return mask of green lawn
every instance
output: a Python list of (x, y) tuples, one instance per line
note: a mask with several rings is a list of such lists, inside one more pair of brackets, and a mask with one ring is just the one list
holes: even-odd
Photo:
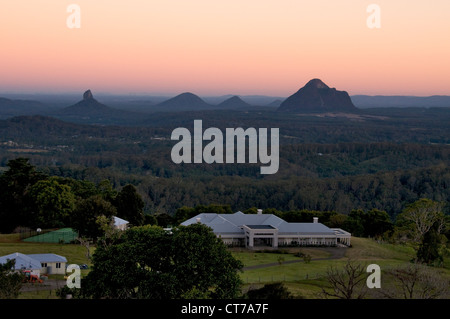
[[(31, 243), (20, 241), (19, 234), (0, 234), (0, 256), (2, 256), (17, 252), (25, 254), (52, 253), (66, 257), (68, 264), (85, 264), (92, 265), (86, 256), (86, 248), (78, 244), (33, 243)], [(57, 298), (55, 290), (37, 290), (33, 291), (22, 292), (18, 299), (53, 299)], [(64, 280), (64, 275), (50, 275), (48, 279), (55, 280)], [(84, 276), (89, 272), (89, 269), (85, 270), (81, 270), (81, 275)], [(91, 256), (93, 253), (95, 248), (91, 248)]]
[[(411, 259), (415, 256), (415, 252), (413, 248), (408, 246), (379, 243), (371, 239), (361, 238), (352, 238), (352, 247), (348, 248), (343, 258), (331, 260), (314, 260), (314, 258), (322, 258), (324, 252), (319, 249), (312, 248), (308, 248), (308, 252), (312, 256), (313, 260), (309, 263), (300, 262), (294, 263), (284, 263), (269, 267), (244, 270), (241, 274), (241, 278), (244, 283), (244, 290), (251, 288), (260, 287), (266, 283), (275, 282), (283, 282), (293, 294), (299, 297), (310, 298), (317, 298), (322, 288), (328, 285), (325, 279), (326, 273), (330, 266), (341, 267), (350, 259), (359, 261), (364, 265), (368, 265), (374, 263), (379, 265), (382, 271), (397, 266), (408, 264)], [(254, 252), (248, 251), (242, 251), (238, 253), (234, 253), (235, 257), (243, 261), (245, 266), (250, 266), (256, 264), (258, 257)], [(267, 254), (267, 256), (259, 257), (260, 264), (266, 264), (277, 261), (278, 256), (284, 256), (286, 261), (296, 259), (293, 255)], [(450, 277), (450, 271), (447, 267), (444, 272), (449, 279)]]
[(325, 258), (329, 256), (328, 252), (319, 249), (303, 248), (291, 248), (287, 249), (280, 249), (277, 251), (281, 251), (284, 253), (278, 253), (263, 251), (265, 250), (260, 251), (254, 250), (255, 251), (250, 251), (246, 249), (233, 249), (232, 252), (233, 256), (243, 262), (244, 266), (245, 267), (263, 264), (278, 263), (281, 261), (299, 260), (303, 260), (303, 258), (295, 256), (296, 253), (300, 252), (306, 255), (310, 255), (312, 259), (313, 258)]
[(80, 245), (64, 244), (36, 243), (13, 242), (9, 243), (0, 242), (0, 256), (2, 256), (17, 252), (25, 254), (31, 254), (52, 253), (66, 257), (68, 264), (90, 264), (86, 257), (86, 248)]
[[(330, 257), (330, 250), (321, 248), (281, 248), (277, 252), (255, 251), (237, 248), (229, 249), (234, 257), (242, 261), (245, 268), (257, 265), (275, 264), (275, 266), (244, 270), (240, 275), (244, 283), (244, 290), (251, 288), (260, 287), (266, 283), (281, 281), (294, 295), (306, 298), (317, 298), (322, 288), (328, 286), (325, 277), (327, 269), (331, 266), (339, 267), (344, 265), (348, 259), (356, 260), (366, 265), (373, 263), (378, 264), (382, 271), (388, 268), (408, 263), (415, 255), (414, 249), (408, 246), (379, 243), (371, 239), (361, 238), (352, 238), (352, 247), (346, 249), (344, 257), (340, 259), (322, 259)], [(20, 242), (18, 235), (0, 235), (0, 256), (16, 252), (27, 254), (38, 253), (53, 253), (67, 257), (68, 264), (90, 264), (86, 257), (86, 248), (80, 245), (67, 244), (33, 243)], [(23, 293), (19, 298), (27, 298), (40, 299), (55, 298), (55, 293), (45, 292), (35, 292)], [(303, 259), (293, 254), (300, 252), (311, 256), (311, 262), (305, 263)], [(445, 275), (450, 279), (450, 270), (447, 265), (443, 270)], [(83, 276), (90, 270), (82, 270)], [(448, 264), (448, 258), (446, 258), (444, 265)], [(295, 260), (299, 262), (291, 263), (287, 262)], [(91, 255), (95, 249), (91, 248)]]

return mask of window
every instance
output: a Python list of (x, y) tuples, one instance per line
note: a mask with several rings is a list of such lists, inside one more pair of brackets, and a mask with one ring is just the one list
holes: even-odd
[(61, 268), (61, 263), (56, 263), (56, 268), (58, 268), (56, 269)]
[(47, 267), (47, 263), (41, 263), (41, 266), (42, 268)]

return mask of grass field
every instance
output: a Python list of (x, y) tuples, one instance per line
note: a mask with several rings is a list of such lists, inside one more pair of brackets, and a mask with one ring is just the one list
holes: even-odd
[[(373, 263), (380, 265), (381, 270), (408, 263), (415, 255), (414, 249), (408, 246), (379, 243), (371, 239), (361, 238), (352, 238), (352, 248), (297, 248), (281, 249), (272, 252), (241, 249), (234, 248), (230, 249), (234, 257), (242, 261), (244, 265), (244, 269), (240, 276), (244, 283), (244, 290), (260, 287), (267, 283), (274, 282), (283, 282), (293, 295), (298, 297), (311, 298), (317, 298), (322, 288), (328, 285), (325, 276), (327, 269), (332, 265), (336, 267), (343, 266), (348, 259), (356, 260), (365, 265)], [(0, 256), (16, 252), (27, 254), (36, 253), (53, 253), (67, 257), (68, 264), (91, 264), (86, 257), (86, 248), (80, 245), (68, 244), (30, 243), (21, 242), (17, 234), (5, 235), (0, 235)], [(55, 298), (55, 292), (43, 291), (23, 292), (20, 298), (42, 299)], [(311, 260), (308, 264), (302, 258), (294, 255), (299, 252), (311, 256)], [(446, 257), (443, 270), (446, 277), (450, 279), (450, 271)], [(327, 259), (333, 257), (334, 249), (340, 249), (341, 259)], [(264, 265), (259, 268), (251, 268), (259, 265)], [(95, 249), (91, 248), (91, 255)], [(87, 273), (83, 270), (82, 275)]]
[(0, 242), (0, 256), (2, 256), (17, 252), (26, 254), (52, 253), (63, 256), (67, 258), (68, 264), (88, 264), (89, 266), (89, 261), (86, 257), (86, 248), (80, 245), (59, 244), (39, 243), (8, 243)]
[[(361, 262), (363, 265), (378, 264), (382, 271), (394, 267), (408, 264), (410, 260), (414, 258), (415, 252), (413, 248), (408, 246), (378, 243), (372, 239), (360, 238), (352, 238), (352, 247), (346, 249), (345, 254), (342, 259), (314, 260), (317, 258), (323, 258), (323, 251), (315, 248), (308, 248), (308, 252), (312, 257), (311, 262), (307, 263), (303, 262), (301, 258), (297, 258), (300, 262), (292, 263), (278, 263), (273, 266), (255, 269), (246, 269), (241, 274), (241, 278), (245, 285), (244, 290), (251, 288), (257, 288), (261, 287), (265, 284), (273, 282), (283, 282), (294, 296), (306, 298), (317, 298), (323, 287), (327, 287), (328, 284), (325, 278), (326, 273), (330, 266), (339, 267), (344, 266), (348, 259), (350, 259)], [(294, 255), (289, 256), (269, 253), (262, 256), (253, 252), (245, 251), (234, 252), (234, 256), (243, 262), (245, 266), (253, 266), (256, 261), (267, 264), (277, 262), (279, 256), (283, 256), (286, 261), (295, 259)], [(444, 274), (450, 279), (450, 269), (444, 268)], [(301, 248), (300, 250), (306, 253), (306, 249)]]
[[(80, 245), (48, 243), (33, 243), (20, 241), (20, 234), (0, 234), (0, 256), (2, 256), (17, 252), (25, 254), (52, 253), (66, 257), (67, 261), (67, 264), (87, 264), (91, 267), (91, 263), (86, 256), (86, 248)], [(54, 299), (58, 298), (56, 295), (56, 290), (43, 290), (38, 286), (36, 284), (35, 288), (30, 291), (21, 292), (19, 299)], [(47, 277), (51, 280), (64, 280), (64, 275), (51, 275)], [(87, 274), (89, 270), (81, 270), (81, 275), (83, 276)], [(91, 255), (94, 251), (94, 248), (91, 248)]]

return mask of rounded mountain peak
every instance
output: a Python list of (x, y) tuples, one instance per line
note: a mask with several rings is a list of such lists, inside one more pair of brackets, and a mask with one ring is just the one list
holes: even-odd
[(321, 80), (316, 78), (309, 81), (305, 86), (306, 87), (312, 87), (320, 89), (324, 89), (330, 88)]
[(339, 112), (350, 112), (358, 110), (353, 104), (350, 97), (346, 91), (339, 91), (334, 88), (328, 87), (324, 82), (319, 79), (312, 79), (302, 88), (297, 92), (286, 99), (277, 110), (283, 111), (298, 112), (314, 112), (312, 113), (321, 112), (328, 112), (332, 111)]

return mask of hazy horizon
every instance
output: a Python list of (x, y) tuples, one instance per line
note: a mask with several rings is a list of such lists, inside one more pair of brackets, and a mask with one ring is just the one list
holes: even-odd
[[(217, 98), (230, 96), (249, 97), (285, 98), (286, 98), (298, 91), (301, 87), (301, 85), (298, 89), (284, 96), (260, 93), (262, 94), (237, 94), (231, 93), (215, 94), (209, 93), (201, 94), (189, 91), (167, 92), (124, 92), (102, 91), (98, 91), (88, 88), (77, 91), (34, 91), (30, 90), (26, 91), (0, 91), (0, 97), (12, 95), (23, 96), (37, 96), (41, 95), (58, 96), (79, 96), (81, 100), (84, 91), (91, 90), (94, 96), (101, 96), (134, 97), (132, 96), (141, 97), (173, 97), (185, 93), (191, 93), (203, 98)], [(387, 97), (415, 97), (419, 98), (434, 97), (450, 97), (450, 91), (449, 94), (434, 94), (426, 95), (404, 94), (367, 94), (363, 93), (355, 94), (348, 94), (352, 96)], [(335, 89), (346, 91), (345, 88), (337, 88)]]

